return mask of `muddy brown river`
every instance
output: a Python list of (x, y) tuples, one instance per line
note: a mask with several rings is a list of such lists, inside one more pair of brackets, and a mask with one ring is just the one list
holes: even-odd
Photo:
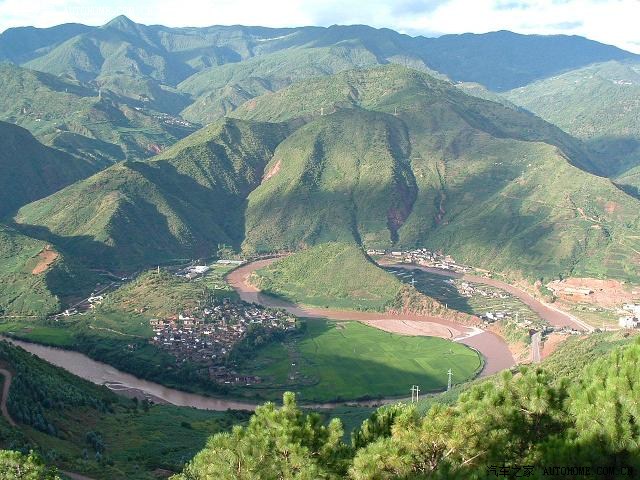
[[(322, 309), (292, 304), (263, 294), (246, 281), (252, 272), (275, 260), (271, 259), (251, 263), (234, 270), (228, 277), (229, 282), (238, 293), (243, 300), (260, 304), (264, 306), (283, 308), (298, 316), (325, 318), (335, 320), (350, 320), (361, 321), (365, 323), (389, 320), (403, 320), (423, 323), (426, 329), (422, 334), (427, 335), (430, 331), (428, 325), (437, 326), (433, 329), (434, 336), (445, 336), (434, 333), (442, 331), (454, 331), (461, 336), (454, 341), (470, 346), (481, 353), (485, 361), (485, 366), (480, 375), (484, 377), (515, 365), (515, 361), (504, 340), (491, 332), (475, 331), (466, 326), (434, 317), (418, 317), (410, 315), (397, 315)], [(50, 347), (15, 339), (6, 339), (44, 360), (93, 383), (106, 386), (115, 392), (133, 394), (146, 397), (157, 402), (206, 410), (223, 411), (228, 409), (251, 410), (256, 409), (256, 404), (232, 399), (210, 397), (186, 392), (164, 386), (118, 370), (107, 364), (94, 360), (79, 352)], [(378, 400), (358, 402), (346, 402), (346, 404), (370, 407), (399, 400), (390, 398)], [(305, 405), (311, 408), (331, 408), (345, 403), (325, 403), (321, 404)]]

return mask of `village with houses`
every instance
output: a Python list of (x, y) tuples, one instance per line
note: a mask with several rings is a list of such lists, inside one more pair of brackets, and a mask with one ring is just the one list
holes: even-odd
[(233, 362), (229, 362), (229, 356), (236, 346), (251, 335), (264, 337), (280, 333), (294, 332), (296, 328), (296, 318), (283, 311), (265, 308), (237, 300), (222, 299), (191, 312), (186, 312), (169, 318), (148, 320), (154, 335), (149, 342), (175, 356), (177, 362), (190, 362), (204, 368), (209, 377), (218, 383), (236, 385), (247, 385), (260, 383), (261, 379), (255, 376), (243, 376), (235, 372)]
[(371, 256), (388, 256), (392, 259), (399, 262), (409, 264), (414, 264), (422, 266), (447, 270), (463, 273), (473, 270), (467, 266), (458, 263), (449, 255), (437, 252), (431, 251), (425, 248), (419, 248), (406, 251), (396, 250), (398, 251), (391, 251), (375, 249), (370, 249), (365, 252)]

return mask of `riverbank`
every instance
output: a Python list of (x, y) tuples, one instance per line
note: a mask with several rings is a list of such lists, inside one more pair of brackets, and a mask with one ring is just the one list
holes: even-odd
[(551, 305), (536, 299), (529, 293), (519, 288), (499, 280), (487, 277), (457, 272), (431, 267), (427, 267), (419, 265), (388, 262), (378, 262), (380, 266), (399, 268), (410, 270), (416, 269), (444, 277), (460, 279), (469, 282), (487, 285), (499, 288), (518, 298), (549, 324), (558, 327), (566, 327), (575, 329), (581, 331), (590, 332), (594, 330), (592, 327), (569, 313), (563, 311)]
[(439, 337), (458, 342), (475, 349), (484, 357), (485, 365), (479, 376), (488, 376), (515, 365), (516, 363), (508, 346), (502, 338), (493, 333), (437, 317), (405, 313), (388, 313), (368, 312), (328, 309), (295, 304), (264, 294), (249, 281), (253, 272), (274, 262), (279, 258), (270, 258), (249, 263), (230, 272), (227, 276), (227, 281), (244, 301), (256, 303), (270, 308), (281, 308), (296, 316), (329, 319), (327, 320), (358, 321), (382, 330), (406, 335)]

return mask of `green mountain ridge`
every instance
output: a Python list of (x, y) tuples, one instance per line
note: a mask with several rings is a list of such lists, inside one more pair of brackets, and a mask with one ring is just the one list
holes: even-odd
[(33, 69), (97, 84), (132, 102), (142, 99), (155, 109), (175, 116), (180, 110), (187, 120), (202, 124), (213, 122), (247, 100), (306, 78), (331, 75), (345, 70), (393, 63), (422, 70), (458, 81), (479, 83), (494, 91), (501, 91), (527, 84), (533, 81), (596, 62), (639, 58), (634, 54), (580, 37), (521, 35), (505, 31), (484, 34), (445, 35), (437, 38), (413, 37), (382, 28), (377, 29), (363, 25), (335, 25), (328, 27), (269, 28), (237, 25), (225, 26), (171, 28), (159, 25), (142, 25), (120, 15), (103, 26), (64, 25), (49, 29), (10, 29), (0, 36), (0, 57)]
[(262, 291), (282, 297), (295, 303), (327, 307), (366, 310), (383, 311), (396, 307), (403, 287), (402, 283), (393, 275), (376, 266), (367, 258), (359, 247), (351, 243), (330, 242), (321, 244), (279, 260), (265, 268), (258, 270), (250, 280)]
[(467, 95), (454, 86), (420, 72), (395, 65), (305, 81), (247, 102), (232, 115), (245, 120), (226, 119), (196, 133), (149, 162), (125, 162), (21, 209), (16, 218), (27, 235), (44, 228), (39, 237), (79, 254), (84, 261), (130, 267), (169, 258), (210, 255), (221, 242), (253, 252), (292, 250), (329, 241), (349, 242), (375, 248), (426, 246), (446, 251), (464, 262), (528, 278), (574, 275), (637, 279), (638, 201), (617, 188), (607, 179), (588, 172), (596, 170), (590, 155), (577, 140), (531, 114)]
[(0, 121), (0, 141), (3, 147), (0, 153), (0, 169), (2, 173), (0, 180), (0, 217), (4, 217), (18, 208), (26, 204), (43, 197), (92, 174), (98, 170), (96, 165), (85, 161), (41, 144), (26, 130), (18, 126)]
[(549, 276), (564, 274), (634, 278), (637, 264), (637, 201), (619, 190), (609, 180), (587, 172), (596, 167), (579, 142), (537, 117), (469, 96), (454, 87), (419, 72), (394, 67), (348, 72), (326, 79), (308, 80), (248, 102), (231, 115), (263, 121), (300, 121), (307, 122), (278, 147), (266, 171), (277, 171), (249, 195), (245, 249), (263, 251), (273, 247), (286, 249), (333, 240), (362, 242), (368, 248), (428, 246), (446, 251), (462, 261), (506, 271)]
[(24, 231), (33, 231), (75, 253), (85, 263), (101, 266), (117, 266), (125, 270), (172, 258), (184, 258), (214, 255), (218, 244), (238, 245), (242, 238), (243, 227), (242, 212), (245, 196), (261, 177), (262, 169), (286, 128), (279, 125), (251, 124), (235, 120), (223, 120), (176, 144), (162, 155), (145, 162), (126, 162), (115, 165), (91, 177), (21, 209), (16, 218)]
[[(0, 64), (0, 119), (29, 129), (38, 139), (47, 144), (84, 158), (102, 168), (120, 160), (146, 158), (192, 132), (193, 128), (185, 124), (177, 123), (174, 117), (149, 110), (146, 102), (123, 98), (109, 90), (99, 91), (96, 87), (60, 77), (8, 64)], [(149, 91), (150, 103), (154, 94)]]
[(638, 189), (640, 185), (633, 176), (625, 173), (640, 164), (640, 62), (613, 62), (613, 61), (589, 66), (543, 80), (505, 93), (504, 97), (515, 103), (524, 107), (575, 136), (584, 140), (604, 173), (613, 178), (621, 185)]

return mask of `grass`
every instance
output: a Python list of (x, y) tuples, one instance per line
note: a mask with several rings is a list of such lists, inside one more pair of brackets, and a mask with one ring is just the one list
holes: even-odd
[(365, 257), (361, 249), (355, 245), (343, 243), (326, 243), (279, 260), (269, 266), (257, 271), (253, 281), (265, 292), (297, 303), (332, 308), (384, 311), (393, 305), (402, 288), (401, 282), (393, 276), (378, 267)]
[(286, 390), (295, 391), (302, 402), (319, 402), (392, 396), (408, 396), (411, 384), (418, 384), (424, 392), (445, 388), (447, 384), (447, 369), (452, 368), (454, 383), (466, 381), (474, 376), (482, 367), (482, 360), (476, 352), (463, 345), (432, 337), (408, 337), (384, 332), (357, 322), (332, 322), (321, 320), (308, 320), (306, 332), (302, 336), (280, 344), (273, 344), (257, 351), (255, 357), (248, 359), (241, 367), (242, 371), (264, 377), (266, 381), (255, 386), (239, 389), (238, 393), (249, 396), (256, 394), (266, 398), (277, 398)]
[(71, 347), (74, 343), (74, 337), (73, 332), (69, 325), (53, 326), (44, 325), (26, 320), (18, 322), (14, 321), (0, 323), (0, 334), (8, 334), (24, 340), (47, 345), (57, 346), (63, 348)]
[(197, 307), (199, 303), (212, 297), (221, 298), (237, 298), (237, 294), (224, 280), (224, 275), (234, 267), (213, 263), (210, 270), (205, 274), (193, 280), (188, 280), (169, 271), (162, 269), (158, 275), (157, 270), (150, 270), (141, 274), (134, 280), (125, 284), (107, 296), (101, 305), (89, 313), (90, 317), (103, 326), (116, 329), (119, 323), (124, 323), (124, 332), (135, 334), (146, 334), (135, 327), (131, 331), (129, 319), (133, 319), (136, 324), (143, 320), (145, 324), (149, 318), (166, 317), (179, 314)]
[(591, 65), (555, 76), (507, 92), (503, 95), (513, 102), (526, 108), (568, 132), (586, 141), (598, 159), (603, 172), (608, 175), (615, 176), (640, 163), (640, 106), (637, 101), (640, 91), (640, 63), (611, 61)]
[[(0, 223), (0, 317), (9, 316), (19, 316), (43, 318), (47, 315), (59, 311), (63, 303), (75, 296), (86, 291), (88, 285), (95, 284), (96, 275), (80, 267), (63, 253), (51, 248), (47, 242), (24, 235), (16, 230)], [(46, 250), (54, 250), (59, 256), (44, 272), (33, 274), (34, 269), (41, 261), (40, 253)]]

